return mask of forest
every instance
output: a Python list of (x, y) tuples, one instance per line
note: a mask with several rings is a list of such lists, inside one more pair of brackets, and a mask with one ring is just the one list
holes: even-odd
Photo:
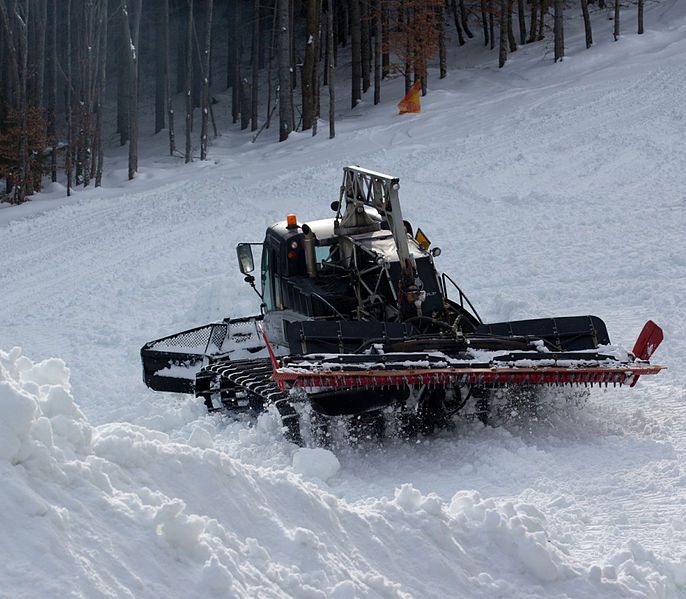
[[(612, 21), (614, 40), (624, 32), (643, 33), (643, 0), (389, 0), (0, 0), (0, 201), (22, 204), (49, 181), (63, 181), (68, 195), (76, 187), (100, 186), (107, 167), (106, 150), (114, 144), (128, 147), (128, 178), (133, 180), (138, 170), (140, 130), (169, 137), (166, 152), (186, 162), (208, 158), (211, 139), (231, 125), (252, 131), (254, 141), (264, 130), (278, 126), (278, 141), (285, 141), (294, 130), (335, 137), (336, 115), (354, 109), (362, 99), (380, 103), (383, 79), (402, 76), (407, 92), (417, 81), (425, 95), (430, 84), (428, 66), (442, 78), (448, 73), (448, 48), (478, 43), (492, 50), (499, 67), (505, 67), (510, 54), (522, 45), (552, 40), (553, 64), (563, 59), (565, 52), (564, 24), (567, 18), (583, 18), (586, 49), (593, 44), (591, 11), (604, 11)], [(223, 91), (230, 100), (230, 123), (215, 116), (216, 95)]]

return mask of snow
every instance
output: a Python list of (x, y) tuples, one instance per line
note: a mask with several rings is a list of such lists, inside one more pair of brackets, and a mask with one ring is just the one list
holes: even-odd
[[(477, 43), (455, 50), (447, 80), (433, 79), (419, 115), (396, 116), (395, 100), (402, 96), (402, 80), (388, 82), (380, 106), (366, 102), (339, 114), (336, 140), (297, 134), (283, 144), (232, 131), (213, 142), (209, 161), (181, 167), (177, 158), (161, 158), (167, 140), (157, 135), (141, 151), (142, 171), (135, 182), (126, 183), (125, 149), (111, 151), (112, 169), (102, 189), (81, 191), (66, 200), (59, 184), (25, 206), (0, 209), (0, 475), (4, 484), (0, 499), (0, 596), (226, 597), (680, 597), (686, 587), (686, 380), (679, 366), (686, 360), (683, 300), (686, 294), (685, 223), (686, 6), (677, 0), (647, 6), (647, 34), (626, 33), (614, 44), (604, 11), (594, 14), (594, 47), (586, 52), (576, 21), (568, 23), (568, 56), (555, 66), (538, 44), (520, 49), (502, 71)], [(614, 343), (629, 347), (649, 317), (665, 328), (665, 340), (652, 359), (670, 367), (655, 377), (642, 377), (635, 389), (593, 391), (582, 401), (551, 393), (539, 410), (493, 428), (469, 421), (434, 437), (321, 450), (297, 448), (282, 439), (277, 418), (269, 412), (254, 422), (209, 415), (195, 398), (154, 393), (141, 383), (139, 348), (149, 340), (218, 319), (255, 313), (258, 301), (236, 270), (235, 243), (261, 240), (266, 225), (296, 211), (301, 222), (320, 217), (337, 194), (342, 165), (351, 163), (400, 176), (403, 212), (444, 250), (437, 264), (460, 282), (486, 321), (586, 313), (603, 316)], [(217, 104), (217, 120), (227, 122), (225, 104)]]

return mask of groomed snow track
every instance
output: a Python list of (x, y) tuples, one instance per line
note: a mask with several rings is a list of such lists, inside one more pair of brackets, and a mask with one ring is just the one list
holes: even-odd
[[(680, 598), (686, 587), (686, 403), (684, 301), (686, 294), (686, 136), (686, 4), (681, 0), (646, 3), (646, 34), (630, 32), (634, 6), (622, 4), (622, 37), (613, 43), (608, 11), (593, 12), (594, 46), (586, 52), (577, 14), (566, 23), (567, 57), (555, 66), (537, 43), (521, 47), (501, 71), (478, 42), (456, 49), (444, 81), (432, 72), (421, 114), (400, 119), (394, 101), (402, 96), (402, 79), (385, 82), (382, 105), (340, 111), (335, 141), (298, 134), (280, 145), (262, 135), (255, 144), (235, 130), (215, 140), (210, 161), (181, 168), (176, 158), (164, 159), (165, 135), (147, 139), (138, 180), (126, 184), (126, 147), (108, 154), (113, 173), (102, 190), (77, 191), (69, 201), (57, 186), (21, 208), (0, 208), (0, 476), (4, 482), (0, 500), (0, 596), (150, 597), (407, 598), (479, 597)], [(591, 391), (583, 406), (556, 394), (543, 401), (536, 419), (521, 418), (497, 428), (470, 421), (434, 438), (331, 451), (296, 448), (281, 438), (278, 420), (268, 413), (253, 424), (207, 414), (201, 401), (147, 391), (140, 379), (139, 348), (150, 338), (233, 315), (253, 314), (256, 298), (235, 273), (234, 246), (240, 241), (261, 239), (265, 221), (281, 221), (288, 212), (315, 216), (342, 166), (353, 162), (401, 174), (406, 215), (443, 248), (441, 263), (469, 292), (486, 320), (505, 320), (580, 310), (603, 315), (615, 341), (630, 342), (648, 317), (666, 328), (658, 360), (670, 369), (630, 390)]]

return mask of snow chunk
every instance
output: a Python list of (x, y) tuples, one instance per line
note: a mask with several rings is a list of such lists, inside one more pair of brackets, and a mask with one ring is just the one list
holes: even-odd
[(306, 478), (312, 478), (319, 479), (325, 482), (336, 475), (340, 469), (340, 463), (336, 456), (330, 451), (322, 448), (300, 448), (293, 455), (293, 470)]

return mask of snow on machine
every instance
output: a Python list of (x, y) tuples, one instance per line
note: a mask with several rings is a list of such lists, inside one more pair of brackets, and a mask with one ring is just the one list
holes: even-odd
[[(498, 389), (527, 390), (553, 385), (634, 385), (640, 376), (656, 374), (663, 368), (648, 362), (663, 337), (660, 327), (648, 320), (631, 353), (611, 345), (604, 321), (590, 315), (490, 323), (484, 323), (462, 290), (447, 274), (437, 272), (434, 263), (441, 249), (432, 248), (426, 235), (403, 220), (398, 195), (399, 179), (353, 166), (345, 168), (339, 200), (331, 204), (336, 217), (299, 224), (294, 214), (268, 228), (263, 243), (242, 243), (236, 246), (240, 271), (261, 299), (260, 316), (229, 318), (147, 343), (141, 350), (145, 384), (154, 390), (189, 393), (202, 397), (210, 410), (225, 409), (232, 413), (251, 412), (273, 406), (280, 412), (286, 437), (301, 444), (299, 404), (309, 404), (317, 439), (325, 444), (330, 417), (355, 416), (356, 421), (371, 420), (381, 434), (384, 410), (394, 406), (406, 430), (430, 431), (466, 409), (486, 423), (490, 399)], [(260, 291), (254, 276), (253, 246), (261, 246)]]

